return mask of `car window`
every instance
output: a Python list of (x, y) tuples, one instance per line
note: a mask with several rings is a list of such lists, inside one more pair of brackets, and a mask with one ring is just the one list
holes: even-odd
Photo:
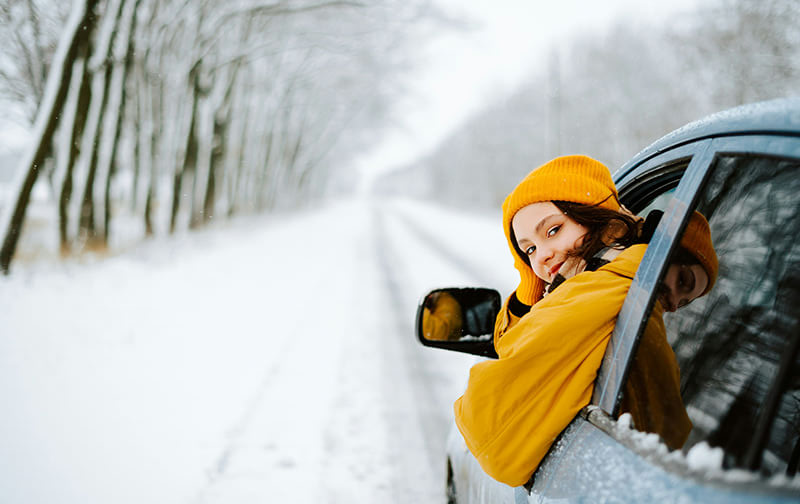
[(675, 188), (673, 187), (658, 195), (640, 211), (638, 215), (645, 216), (649, 215), (652, 210), (660, 210), (662, 211), (666, 209), (668, 203), (673, 197), (675, 192)]
[(648, 169), (645, 174), (630, 181), (620, 184), (620, 199), (629, 210), (638, 215), (645, 216), (653, 209), (664, 210), (692, 157), (683, 157), (679, 159), (671, 160), (652, 169)]
[[(800, 362), (798, 358), (800, 287), (800, 169), (798, 160), (748, 155), (728, 155), (718, 157), (700, 194), (695, 210), (706, 219), (718, 262), (718, 278), (708, 293), (674, 312), (661, 312), (674, 306), (661, 286), (638, 346), (625, 387), (621, 411), (631, 413), (636, 429), (659, 433), (669, 447), (687, 449), (702, 441), (724, 450), (723, 466), (759, 470), (766, 475), (796, 472), (800, 450)], [(694, 247), (693, 257), (705, 256), (700, 219), (693, 216), (678, 242), (687, 247), (676, 248), (668, 263), (685, 262), (686, 249)], [(676, 269), (688, 283), (691, 278), (685, 265)], [(706, 270), (713, 267), (707, 257), (696, 262)]]

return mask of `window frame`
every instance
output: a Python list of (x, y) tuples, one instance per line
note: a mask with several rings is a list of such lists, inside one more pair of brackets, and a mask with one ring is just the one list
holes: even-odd
[[(666, 176), (676, 171), (674, 167), (680, 160), (691, 158), (681, 177), (674, 194), (655, 232), (632, 283), (621, 310), (596, 379), (594, 392), (591, 404), (599, 407), (613, 418), (617, 418), (624, 385), (642, 331), (655, 298), (656, 287), (666, 269), (666, 260), (677, 244), (676, 238), (682, 232), (717, 157), (721, 155), (758, 155), (762, 156), (800, 159), (800, 137), (789, 134), (744, 134), (709, 138), (678, 146), (645, 160), (617, 181), (624, 204), (629, 195), (646, 184), (656, 184)], [(633, 206), (641, 201), (633, 201)]]
[[(748, 155), (800, 160), (800, 135), (744, 134), (702, 140), (664, 152), (647, 160), (619, 181), (621, 198), (625, 203), (625, 195), (648, 177), (651, 184), (657, 183), (662, 169), (688, 154), (692, 157), (656, 230), (625, 300), (598, 374), (592, 405), (598, 407), (595, 415), (583, 414), (585, 420), (631, 450), (670, 472), (706, 483), (719, 483), (730, 487), (730, 481), (725, 481), (723, 473), (715, 477), (698, 478), (682, 469), (678, 470), (666, 461), (648, 456), (626, 442), (616, 428), (608, 428), (617, 420), (624, 384), (641, 334), (655, 298), (656, 286), (665, 272), (668, 258), (677, 244), (676, 237), (680, 236), (719, 156)], [(754, 481), (747, 484), (752, 489)], [(756, 488), (765, 483), (755, 483)]]
[[(669, 176), (674, 170), (674, 165), (682, 160), (690, 159), (683, 172), (673, 197), (657, 227), (633, 280), (622, 307), (598, 372), (591, 404), (599, 407), (613, 418), (617, 417), (622, 391), (637, 344), (645, 323), (644, 314), (649, 312), (657, 282), (662, 277), (666, 259), (671, 252), (673, 240), (684, 223), (682, 219), (688, 215), (687, 209), (692, 205), (694, 197), (705, 178), (711, 160), (710, 153), (711, 138), (680, 146), (648, 159), (631, 171), (619, 182), (621, 197), (624, 204), (630, 191), (637, 189), (642, 180), (650, 178), (657, 183), (659, 174)], [(665, 191), (672, 187), (665, 185)]]

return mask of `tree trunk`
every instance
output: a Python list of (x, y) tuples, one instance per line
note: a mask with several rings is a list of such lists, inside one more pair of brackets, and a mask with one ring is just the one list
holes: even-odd
[(240, 184), (245, 175), (246, 167), (246, 152), (248, 136), (248, 128), (252, 109), (248, 105), (249, 101), (246, 93), (242, 92), (235, 95), (233, 110), (233, 118), (235, 122), (232, 127), (230, 140), (234, 145), (226, 157), (226, 170), (227, 174), (225, 178), (227, 206), (226, 216), (230, 217), (238, 212), (238, 197), (240, 193)]
[[(137, 98), (139, 105), (139, 121), (137, 130), (138, 136), (136, 143), (139, 150), (138, 171), (142, 177), (145, 177), (145, 182), (136, 185), (137, 190), (141, 186), (135, 197), (138, 209), (140, 201), (143, 205), (142, 213), (144, 221), (146, 236), (152, 236), (154, 232), (152, 209), (153, 202), (156, 197), (157, 167), (154, 151), (156, 151), (155, 116), (158, 107), (156, 101), (159, 95), (147, 80), (147, 58), (146, 56), (139, 67), (138, 88)], [(144, 196), (139, 196), (140, 192)]]
[(10, 201), (1, 221), (3, 241), (0, 251), (0, 270), (7, 275), (20, 234), (31, 192), (52, 140), (68, 90), (73, 66), (79, 46), (87, 43), (94, 28), (94, 9), (98, 0), (76, 0), (64, 34), (61, 39), (48, 76), (45, 95), (37, 113), (37, 118), (34, 128), (34, 142), (20, 169), (22, 173), (15, 198)]
[(193, 73), (190, 80), (192, 84), (190, 87), (192, 96), (189, 127), (185, 141), (183, 160), (180, 166), (176, 167), (173, 182), (173, 193), (170, 220), (170, 233), (174, 233), (177, 227), (177, 221), (182, 195), (182, 191), (183, 179), (187, 172), (193, 171), (196, 163), (197, 149), (196, 131), (199, 102), (199, 93), (196, 80), (197, 76)]
[[(119, 20), (124, 0), (111, 0), (102, 23), (102, 33), (95, 53), (90, 61), (91, 70), (95, 72), (92, 85), (92, 104), (90, 110), (90, 128), (84, 138), (88, 163), (86, 181), (83, 190), (79, 215), (79, 229), (85, 232), (88, 245), (102, 245), (102, 230), (98, 229), (96, 217), (96, 206), (95, 182), (98, 177), (98, 167), (100, 167), (100, 180), (106, 175), (104, 165), (107, 159), (109, 146), (106, 142), (109, 135), (108, 128), (104, 128), (106, 110), (108, 105), (112, 79), (113, 67), (110, 61), (113, 55), (112, 46), (119, 24)], [(107, 150), (101, 153), (101, 147)]]
[(212, 148), (208, 179), (204, 201), (204, 221), (208, 223), (214, 216), (215, 211), (216, 195), (217, 173), (222, 172), (222, 161), (225, 155), (229, 118), (222, 119), (215, 119), (214, 124), (213, 144)]
[(126, 104), (126, 84), (132, 62), (132, 46), (131, 42), (133, 30), (136, 22), (136, 13), (140, 0), (126, 0), (127, 2), (121, 10), (120, 19), (121, 30), (118, 34), (119, 41), (117, 45), (118, 49), (115, 53), (113, 75), (112, 79), (113, 89), (111, 112), (111, 129), (108, 133), (110, 145), (110, 151), (103, 172), (105, 176), (102, 198), (103, 218), (101, 223), (102, 229), (102, 242), (104, 246), (108, 246), (110, 231), (111, 207), (110, 194), (111, 184), (116, 168), (116, 161)]
[(198, 228), (205, 220), (204, 215), (204, 200), (206, 196), (207, 186), (211, 170), (211, 156), (214, 126), (213, 98), (205, 96), (203, 101), (199, 106), (195, 134), (196, 139), (194, 143), (196, 149), (194, 166), (192, 171), (193, 175), (193, 186), (190, 195), (190, 228)]
[(213, 93), (211, 101), (213, 109), (211, 118), (213, 124), (209, 141), (208, 163), (204, 193), (202, 197), (202, 209), (201, 222), (205, 224), (213, 218), (215, 208), (216, 196), (217, 174), (221, 172), (221, 166), (225, 153), (225, 143), (227, 139), (227, 132), (230, 121), (232, 103), (232, 96), (241, 63), (234, 63), (234, 67), (221, 80), (224, 86), (221, 92)]
[(70, 252), (70, 240), (68, 232), (69, 212), (69, 202), (72, 195), (73, 185), (73, 170), (74, 164), (79, 154), (79, 143), (87, 118), (86, 110), (90, 97), (89, 80), (86, 62), (88, 55), (88, 43), (80, 45), (78, 57), (73, 65), (72, 80), (66, 104), (66, 110), (62, 115), (62, 138), (60, 144), (64, 151), (59, 153), (57, 163), (57, 187), (59, 192), (58, 196), (59, 240), (60, 251), (63, 256)]

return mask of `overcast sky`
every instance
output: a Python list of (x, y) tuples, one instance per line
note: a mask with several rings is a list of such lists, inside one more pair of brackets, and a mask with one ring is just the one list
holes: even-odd
[(443, 32), (424, 53), (425, 61), (413, 83), (415, 94), (410, 107), (401, 113), (402, 125), (387, 135), (384, 141), (360, 160), (359, 167), (368, 182), (374, 175), (409, 162), (430, 150), (471, 113), (479, 110), (497, 97), (509, 92), (539, 65), (547, 61), (549, 48), (580, 32), (601, 32), (614, 20), (623, 17), (630, 22), (664, 22), (670, 14), (689, 10), (698, 0), (607, 0), (603, 1), (581, 0), (560, 0), (553, 2), (530, 0), (436, 0), (447, 10), (471, 18), (475, 29), (463, 32)]

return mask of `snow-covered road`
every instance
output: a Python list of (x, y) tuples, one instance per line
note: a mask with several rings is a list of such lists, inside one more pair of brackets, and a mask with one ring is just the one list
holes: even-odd
[(472, 357), (420, 347), (413, 339), (412, 324), (417, 301), (426, 290), (435, 286), (488, 284), (505, 292), (513, 288), (513, 273), (497, 219), (458, 213), (406, 201), (356, 200), (297, 215), (243, 219), (226, 228), (145, 244), (125, 254), (97, 263), (18, 267), (9, 278), (0, 279), (0, 400), (5, 408), (0, 418), (0, 503), (33, 503), (444, 502), (444, 443), (451, 420), (451, 406), (464, 384)]

